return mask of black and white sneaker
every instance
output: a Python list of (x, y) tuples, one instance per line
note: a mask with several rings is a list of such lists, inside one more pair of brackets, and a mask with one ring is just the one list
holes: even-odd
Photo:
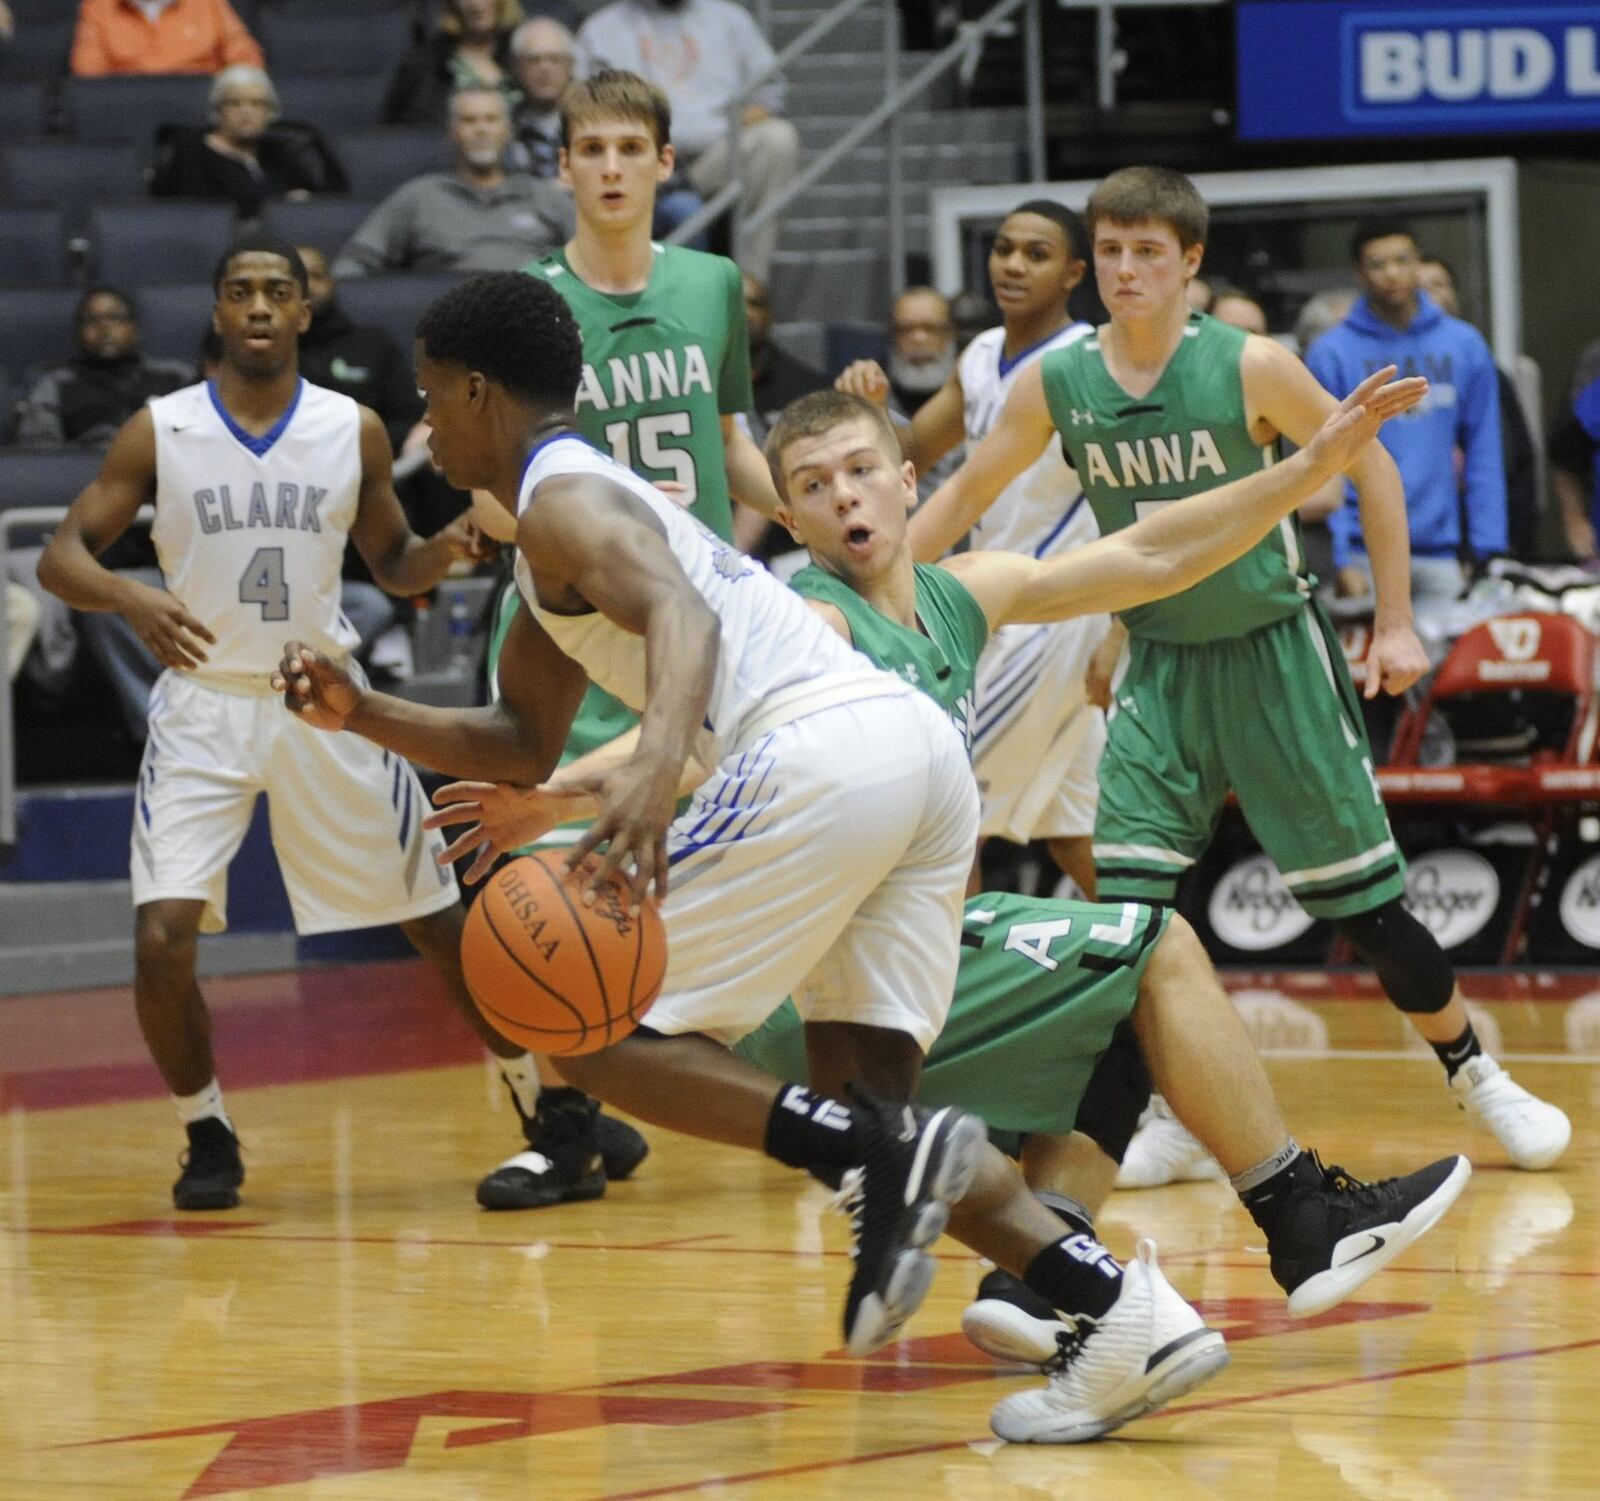
[(1472, 1170), (1467, 1158), (1453, 1155), (1403, 1177), (1365, 1184), (1336, 1167), (1321, 1168), (1322, 1181), (1295, 1190), (1285, 1204), (1269, 1247), (1272, 1276), (1288, 1294), (1288, 1312), (1295, 1317), (1310, 1317), (1335, 1307), (1435, 1225), (1465, 1187)]
[(650, 1148), (646, 1138), (632, 1126), (607, 1114), (601, 1109), (595, 1120), (596, 1140), (607, 1182), (625, 1181), (649, 1154)]
[(476, 1194), (478, 1205), (491, 1210), (535, 1209), (565, 1202), (598, 1199), (604, 1195), (607, 1180), (598, 1139), (599, 1103), (576, 1090), (542, 1091), (534, 1116), (521, 1118), (528, 1148), (502, 1163), (479, 1183)]
[(863, 1165), (846, 1173), (840, 1197), (851, 1213), (855, 1232), (854, 1267), (845, 1307), (844, 1334), (850, 1352), (861, 1357), (888, 1342), (920, 1306), (933, 1277), (934, 1263), (927, 1251), (945, 1229), (951, 1205), (959, 1201), (970, 1187), (987, 1140), (987, 1129), (977, 1117), (949, 1107), (931, 1113), (916, 1106), (888, 1104), (852, 1087), (850, 1092), (863, 1145)]
[(1004, 1362), (1044, 1367), (1057, 1357), (1060, 1337), (1072, 1335), (1073, 1328), (1050, 1304), (1007, 1271), (996, 1267), (981, 1280), (976, 1300), (963, 1312), (961, 1326), (966, 1337), (984, 1353)]
[(185, 1126), (190, 1146), (180, 1159), (182, 1171), (172, 1190), (174, 1208), (186, 1211), (233, 1209), (240, 1203), (239, 1189), (244, 1179), (239, 1140), (227, 1123), (216, 1117), (206, 1117)]

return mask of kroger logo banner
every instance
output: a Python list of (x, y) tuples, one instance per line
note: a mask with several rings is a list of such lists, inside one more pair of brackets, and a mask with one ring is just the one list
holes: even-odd
[(1244, 139), (1299, 139), (1372, 135), (1425, 135), (1600, 130), (1600, 3), (1540, 4), (1503, 0), (1496, 4), (1368, 0), (1242, 0), (1238, 14), (1239, 135)]

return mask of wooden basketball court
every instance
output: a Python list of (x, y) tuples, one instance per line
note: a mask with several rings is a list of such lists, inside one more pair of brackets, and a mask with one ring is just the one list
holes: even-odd
[(6, 1001), (0, 1015), (0, 1499), (245, 1497), (298, 1501), (817, 1497), (1373, 1498), (1388, 1501), (1592, 1497), (1600, 1341), (1595, 1106), (1600, 1094), (1600, 976), (1468, 981), (1480, 1030), (1525, 1083), (1573, 1115), (1576, 1139), (1558, 1172), (1531, 1176), (1504, 1167), (1493, 1142), (1466, 1127), (1431, 1056), (1408, 1047), (1403, 1022), (1369, 991), (1324, 976), (1232, 978), (1299, 1139), (1362, 1176), (1380, 1176), (1462, 1147), (1479, 1169), (1462, 1200), (1431, 1236), (1334, 1314), (1290, 1325), (1251, 1224), (1224, 1183), (1115, 1196), (1101, 1234), (1122, 1255), (1149, 1233), (1174, 1283), (1230, 1338), (1233, 1366), (1189, 1399), (1100, 1443), (1076, 1448), (1007, 1448), (988, 1435), (988, 1406), (1037, 1376), (996, 1369), (958, 1334), (959, 1313), (982, 1269), (949, 1240), (933, 1294), (901, 1343), (866, 1364), (840, 1357), (847, 1232), (824, 1191), (761, 1159), (655, 1132), (652, 1158), (602, 1202), (508, 1216), (476, 1209), (473, 1183), (519, 1143), (509, 1102), (419, 963), (303, 972), (211, 984), (221, 1072), (250, 1171), (239, 1211), (175, 1217), (168, 1194), (183, 1136), (138, 1039), (128, 994), (113, 991)]

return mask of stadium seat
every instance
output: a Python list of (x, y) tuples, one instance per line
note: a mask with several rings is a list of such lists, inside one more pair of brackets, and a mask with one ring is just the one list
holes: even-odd
[(237, 225), (231, 204), (184, 201), (145, 201), (97, 205), (90, 213), (90, 235), (97, 278), (119, 285), (136, 286), (208, 277), (221, 254), (237, 235)]
[(102, 457), (99, 451), (65, 447), (44, 449), (0, 449), (0, 511), (33, 507), (69, 505), (97, 473)]
[(270, 5), (261, 13), (257, 35), (265, 51), (270, 71), (303, 75), (337, 74), (348, 70), (352, 52), (358, 53), (364, 66), (386, 79), (413, 43), (412, 17), (404, 11), (382, 11), (353, 15), (302, 7), (285, 9)]
[(73, 341), (73, 313), (81, 293), (74, 287), (0, 288), (0, 359), (14, 380), (20, 383), (26, 373), (40, 365), (63, 362), (69, 358)]
[(208, 120), (209, 77), (194, 75), (146, 75), (68, 80), (64, 90), (66, 130), (75, 138), (84, 141), (127, 140), (136, 143), (142, 152), (149, 151), (156, 128), (168, 122), (201, 126)]
[(66, 71), (76, 19), (69, 15), (64, 20), (59, 13), (68, 7), (58, 2), (51, 17), (18, 23), (14, 37), (0, 52), (0, 76), (10, 80), (46, 80), (60, 77)]
[(273, 78), (279, 94), (282, 119), (312, 123), (326, 133), (378, 125), (387, 80), (383, 73), (375, 72), (356, 75), (298, 76), (288, 75)]
[(349, 278), (339, 282), (339, 302), (354, 323), (380, 325), (396, 340), (402, 350), (409, 351), (413, 346), (416, 321), (432, 301), (459, 282), (460, 277), (445, 275), (392, 275)]
[(25, 285), (58, 283), (68, 278), (70, 270), (65, 248), (64, 222), (60, 210), (33, 206), (29, 208), (0, 208), (0, 285)]
[(442, 130), (432, 127), (405, 127), (342, 133), (334, 143), (335, 153), (345, 169), (352, 194), (382, 197), (409, 180), (423, 173), (451, 169), (450, 150)]
[(374, 206), (374, 200), (339, 196), (329, 196), (300, 201), (277, 200), (266, 204), (262, 228), (297, 245), (308, 245), (321, 249), (330, 259), (336, 255)]
[(47, 124), (48, 88), (43, 82), (23, 80), (0, 81), (0, 140), (14, 140), (35, 135), (43, 131)]
[(141, 183), (138, 152), (133, 146), (121, 143), (85, 143), (66, 141), (38, 141), (18, 144), (0, 151), (0, 195), (9, 203), (20, 206), (57, 206), (63, 211), (69, 235), (81, 232), (92, 205), (105, 200), (123, 198), (139, 190)]
[(825, 373), (841, 371), (858, 359), (888, 360), (887, 334), (881, 324), (855, 321), (828, 322), (823, 329), (823, 342), (825, 362), (822, 368)]
[(136, 294), (140, 321), (142, 349), (151, 358), (180, 359), (197, 366), (201, 339), (210, 325), (214, 296), (210, 282), (202, 280), (172, 284), (140, 287)]

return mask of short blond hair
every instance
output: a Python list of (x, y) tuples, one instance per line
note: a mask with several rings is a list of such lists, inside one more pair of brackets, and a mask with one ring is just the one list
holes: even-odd
[(785, 408), (767, 437), (764, 452), (777, 494), (787, 502), (782, 459), (784, 449), (800, 439), (819, 437), (850, 421), (866, 419), (874, 431), (884, 456), (896, 463), (903, 462), (903, 451), (894, 424), (883, 407), (860, 396), (826, 387), (799, 398)]
[(574, 127), (602, 120), (619, 120), (643, 125), (652, 130), (658, 152), (671, 143), (671, 107), (664, 92), (636, 73), (618, 69), (600, 69), (585, 79), (572, 83), (561, 99), (561, 146), (570, 149)]

